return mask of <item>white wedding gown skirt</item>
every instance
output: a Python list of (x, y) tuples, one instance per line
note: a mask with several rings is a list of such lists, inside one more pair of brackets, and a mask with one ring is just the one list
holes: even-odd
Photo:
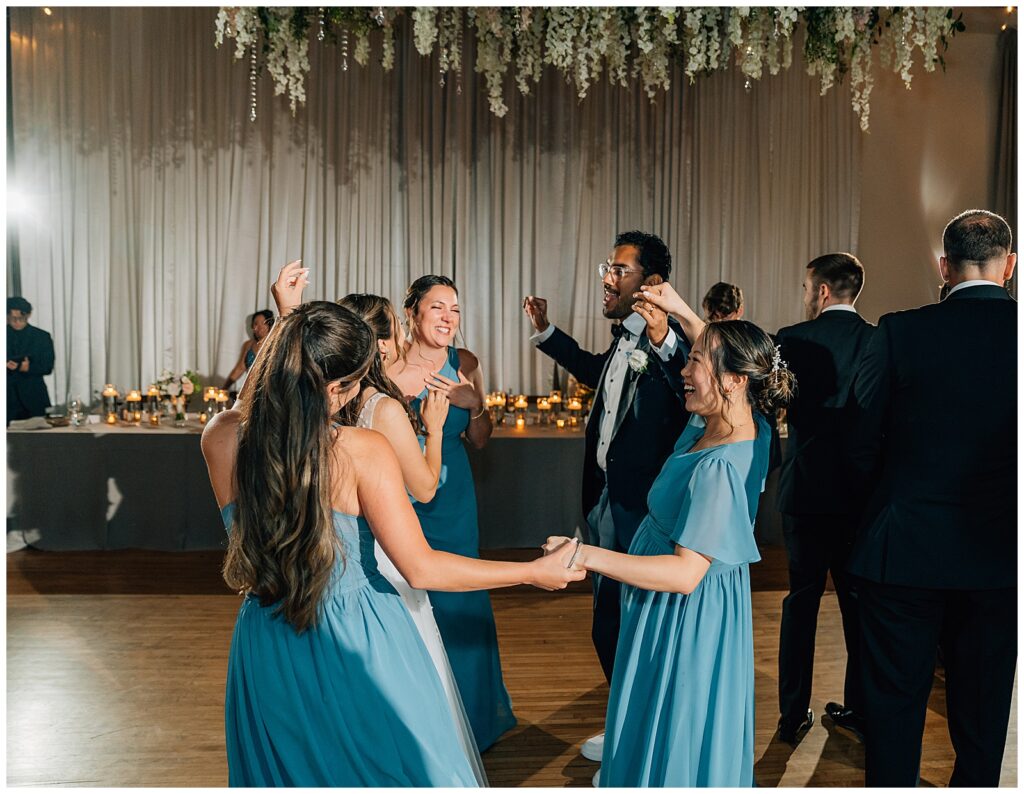
[(392, 584), (403, 600), (430, 655), (439, 676), (452, 712), (461, 744), (480, 787), (486, 787), (488, 783), (481, 759), (457, 685), (433, 615), (428, 593), (411, 587), (377, 543), (375, 543), (375, 555), (380, 573)]

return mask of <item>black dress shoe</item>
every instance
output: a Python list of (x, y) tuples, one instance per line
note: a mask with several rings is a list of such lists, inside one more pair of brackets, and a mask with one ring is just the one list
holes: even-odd
[(781, 718), (778, 724), (778, 736), (781, 741), (791, 744), (796, 744), (813, 725), (814, 717), (812, 710), (808, 709), (805, 719), (797, 723)]
[(864, 735), (864, 726), (862, 717), (853, 710), (848, 708), (841, 704), (833, 702), (828, 702), (825, 706), (825, 712), (836, 725), (853, 732), (862, 743)]

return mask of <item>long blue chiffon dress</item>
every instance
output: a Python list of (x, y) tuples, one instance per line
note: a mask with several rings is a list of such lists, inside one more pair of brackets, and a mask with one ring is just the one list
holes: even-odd
[(756, 439), (689, 452), (704, 433), (705, 421), (694, 414), (648, 494), (648, 514), (635, 535), (629, 554), (649, 556), (673, 554), (678, 545), (712, 558), (711, 566), (692, 594), (647, 591), (623, 584), (621, 627), (610, 692), (600, 786), (605, 787), (749, 787), (753, 785), (754, 743), (754, 669), (749, 564), (760, 559), (753, 534), (753, 523), (767, 474), (770, 433), (768, 422), (756, 413)]
[[(457, 735), (455, 724), (436, 669), (399, 594), (377, 571), (373, 536), (365, 519), (334, 511), (334, 523), (344, 550), (344, 562), (339, 558), (316, 625), (300, 634), (282, 617), (273, 615), (274, 605), (262, 607), (256, 597), (246, 596), (239, 611), (230, 648), (225, 701), (225, 730), (230, 785), (246, 787), (395, 787), (476, 786), (476, 780)], [(230, 531), (235, 504), (222, 508), (225, 525)]]
[[(479, 750), (484, 751), (516, 724), (502, 675), (494, 617), (489, 595), (486, 591), (456, 592), (430, 591), (430, 602)], [(433, 549), (473, 558), (479, 558), (479, 533), (474, 483), (468, 457), (461, 438), (470, 421), (470, 412), (451, 405), (443, 428), (442, 459), (447, 470), (447, 478), (430, 503), (413, 503), (425, 537)], [(449, 347), (447, 360), (440, 374), (457, 382), (459, 363), (456, 347)], [(425, 388), (410, 404), (418, 412), (427, 392)]]

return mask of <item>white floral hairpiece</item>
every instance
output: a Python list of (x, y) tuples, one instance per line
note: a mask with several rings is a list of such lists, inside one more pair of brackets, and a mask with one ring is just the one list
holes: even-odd
[(781, 357), (781, 348), (779, 345), (775, 345), (773, 357), (771, 373), (774, 374), (778, 372), (780, 368), (783, 368), (788, 366), (787, 362), (783, 361)]

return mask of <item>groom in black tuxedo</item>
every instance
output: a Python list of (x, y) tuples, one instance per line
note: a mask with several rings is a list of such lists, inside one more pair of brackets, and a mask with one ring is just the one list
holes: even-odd
[[(617, 236), (610, 259), (599, 267), (603, 290), (603, 316), (613, 321), (613, 341), (605, 353), (583, 351), (574, 339), (548, 322), (546, 300), (532, 296), (527, 297), (523, 306), (537, 332), (531, 339), (540, 349), (597, 393), (587, 425), (581, 505), (589, 527), (590, 543), (625, 553), (647, 511), (647, 494), (688, 420), (681, 375), (690, 348), (678, 325), (672, 321), (665, 339), (650, 340), (644, 319), (632, 309), (641, 286), (661, 283), (669, 278), (672, 258), (663, 241), (655, 235), (633, 230)], [(595, 593), (592, 637), (604, 674), (611, 681), (620, 623), (619, 582), (606, 577), (593, 576)], [(592, 760), (600, 760), (604, 735), (585, 742), (583, 754)]]
[(864, 268), (856, 257), (848, 253), (831, 253), (816, 258), (807, 265), (804, 281), (804, 303), (807, 321), (781, 329), (777, 336), (781, 355), (797, 378), (798, 392), (787, 408), (789, 437), (778, 483), (777, 506), (783, 516), (790, 589), (782, 604), (779, 652), (779, 738), (793, 744), (813, 722), (810, 703), (818, 612), (827, 577), (831, 571), (841, 611), (847, 653), (844, 704), (829, 702), (825, 710), (836, 723), (860, 733), (861, 705), (858, 654), (860, 640), (855, 599), (845, 570), (860, 511), (851, 502), (842, 455), (842, 430), (852, 381), (875, 327), (863, 319), (853, 307), (864, 284)]
[(850, 400), (854, 413), (848, 445), (856, 497), (866, 504), (848, 568), (858, 578), (865, 713), (865, 767), (868, 786), (914, 786), (918, 783), (925, 716), (939, 646), (944, 662), (948, 727), (956, 756), (950, 786), (998, 786), (1010, 710), (1017, 653), (1017, 305), (1002, 286), (1015, 267), (1010, 228), (1002, 217), (982, 210), (970, 210), (952, 219), (944, 231), (940, 271), (952, 288), (943, 302), (883, 316), (862, 360)]

